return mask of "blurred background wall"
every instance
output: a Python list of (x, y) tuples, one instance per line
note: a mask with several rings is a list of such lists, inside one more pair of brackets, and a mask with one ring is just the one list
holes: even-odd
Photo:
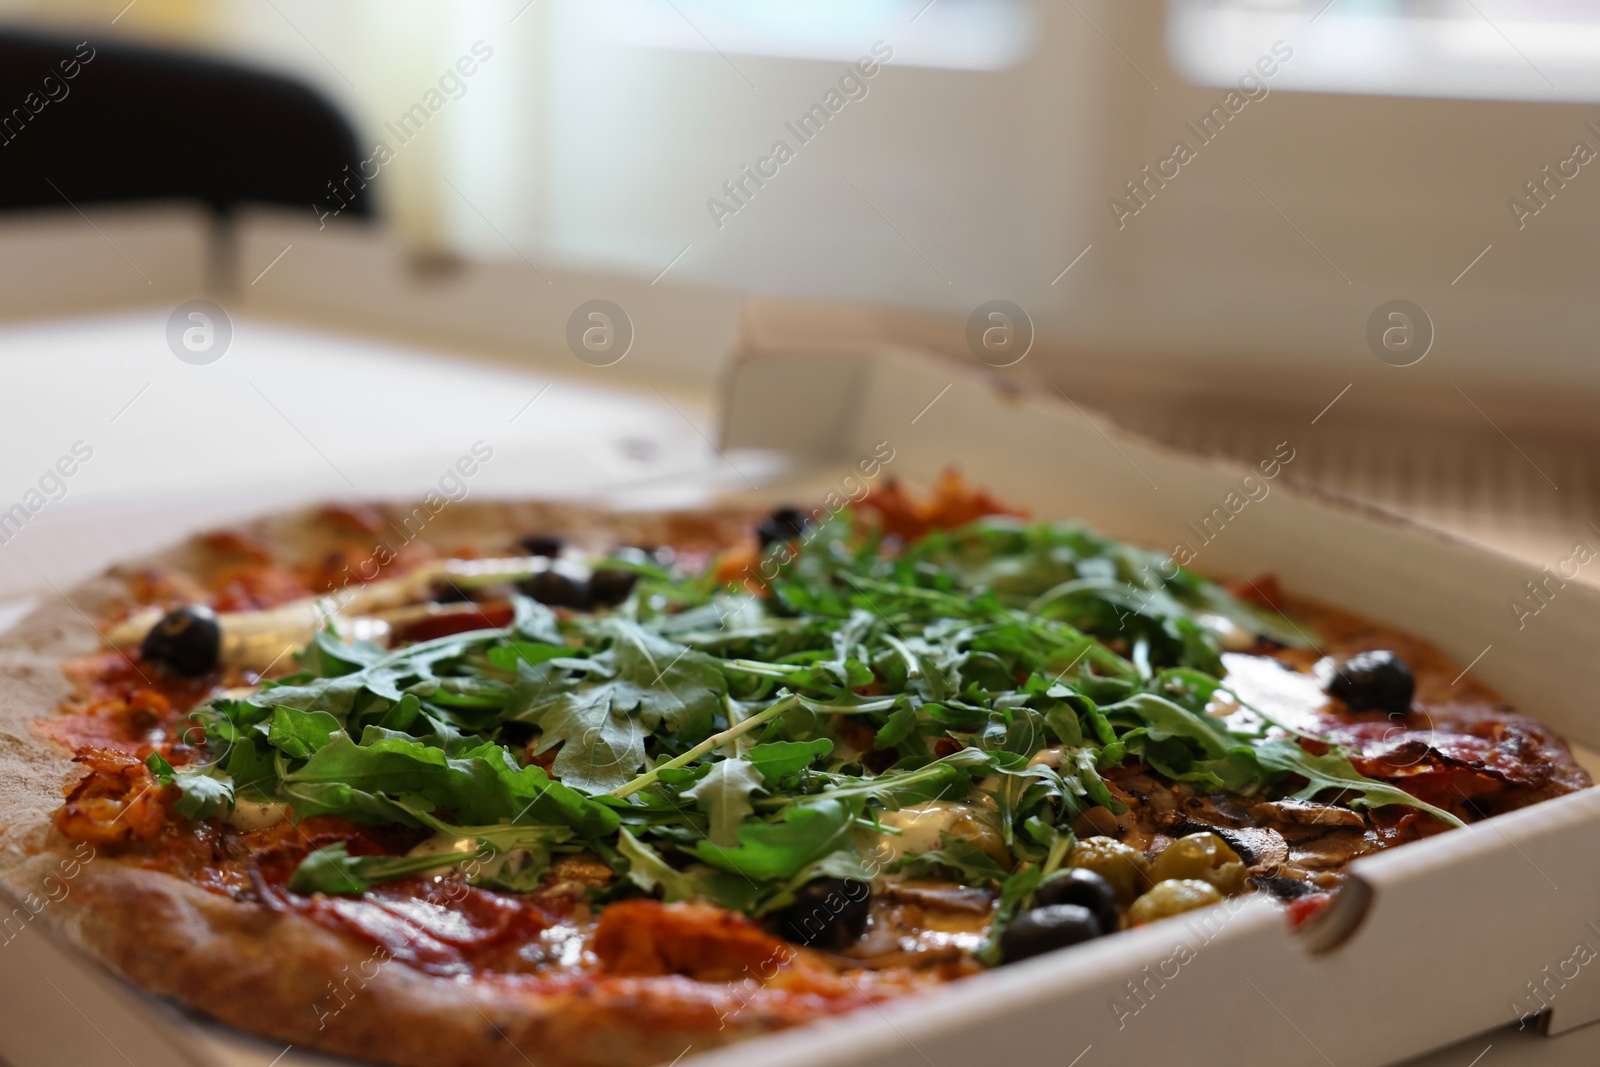
[[(1506, 421), (1543, 430), (1581, 424), (1600, 385), (1600, 364), (1590, 358), (1599, 176), (1548, 180), (1600, 118), (1595, 6), (1560, 2), (1312, 0), (889, 0), (748, 4), (725, 0), (496, 0), (477, 3), (275, 0), (4, 0), (7, 21), (186, 45), (297, 73), (344, 106), (370, 142), (390, 141), (395, 154), (374, 184), (388, 220), (417, 245), (491, 258), (522, 258), (708, 283), (746, 293), (888, 303), (964, 317), (982, 300), (1004, 296), (1026, 309), (1045, 338), (1150, 372), (1167, 387), (1269, 397), (1284, 374), (1358, 385), (1350, 406), (1415, 405), (1474, 418), (1424, 366), (1407, 376), (1373, 364), (1363, 335), (1370, 312), (1386, 300), (1405, 297), (1426, 309), (1438, 333), (1434, 359), (1464, 389), (1493, 389)], [(785, 129), (820, 100), (875, 43), (893, 56), (808, 144)], [(477, 42), (493, 54), (403, 146), (389, 131)], [(736, 213), (718, 218), (707, 202), (765, 156), (779, 138), (796, 152)], [(1225, 98), (1244, 78), (1244, 106), (1232, 113)], [(1178, 140), (1194, 147), (1193, 160), (1171, 163)], [(1542, 180), (1549, 205), (1530, 198), (1525, 183)], [(1541, 211), (1519, 217), (1507, 204), (1515, 196)]]
[[(839, 329), (966, 354), (964, 323), (979, 303), (1000, 297), (1024, 309), (1039, 333), (1034, 356), (1010, 373), (1061, 389), (1175, 445), (1252, 457), (1291, 426), (1328, 436), (1328, 483), (1414, 504), (1437, 488), (1442, 507), (1472, 492), (1566, 524), (1600, 512), (1600, 466), (1593, 461), (1600, 364), (1593, 356), (1600, 172), (1600, 7), (1566, 0), (472, 0), (444, 5), (433, 0), (0, 0), (4, 22), (82, 36), (178, 45), (297, 75), (345, 109), (380, 162), (372, 185), (384, 224), (425, 261), (454, 257), (671, 282), (738, 297), (678, 314), (681, 340), (714, 367), (742, 315), (792, 336), (822, 340)], [(1368, 330), (1384, 305), (1398, 298), (1421, 309), (1428, 355), (1409, 367), (1376, 357)], [(338, 205), (332, 193), (306, 220)]]

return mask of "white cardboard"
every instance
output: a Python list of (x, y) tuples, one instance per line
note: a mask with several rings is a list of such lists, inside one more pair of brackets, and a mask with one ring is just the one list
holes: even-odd
[[(508, 242), (504, 259), (494, 262), (409, 254), (396, 237), (379, 227), (348, 222), (317, 223), (310, 213), (257, 207), (241, 212), (236, 228), (238, 286), (223, 305), (378, 336), (445, 344), (476, 358), (518, 362), (537, 361), (597, 380), (644, 377), (710, 383), (736, 338), (741, 301), (736, 294), (678, 283), (667, 269), (651, 280), (537, 263)], [(592, 299), (607, 299), (623, 309), (635, 331), (632, 347), (618, 363), (602, 368), (585, 367), (568, 348), (567, 320), (580, 305)]]
[(202, 294), (207, 286), (214, 238), (210, 212), (203, 207), (179, 203), (138, 206), (85, 205), (81, 209), (64, 200), (59, 207), (7, 218), (0, 227), (0, 275), (7, 283), (0, 287), (0, 319), (65, 314), (136, 305), (174, 305)]

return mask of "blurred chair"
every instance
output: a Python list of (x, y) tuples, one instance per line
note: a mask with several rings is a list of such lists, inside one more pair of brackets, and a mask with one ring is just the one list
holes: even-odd
[(86, 42), (0, 30), (0, 210), (181, 199), (202, 201), (224, 216), (239, 203), (259, 202), (368, 218), (373, 214), (372, 197), (359, 175), (363, 159), (352, 128), (340, 112), (315, 91), (291, 79), (181, 53), (119, 43)]

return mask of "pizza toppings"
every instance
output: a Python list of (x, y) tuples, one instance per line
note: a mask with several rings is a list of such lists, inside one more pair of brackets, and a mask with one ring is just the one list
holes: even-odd
[(516, 956), (517, 949), (535, 940), (557, 920), (535, 901), (515, 899), (457, 883), (436, 884), (418, 879), (390, 883), (359, 898), (332, 895), (315, 897), (299, 905), (314, 918), (383, 950), (388, 956), (428, 973), (442, 975), (466, 975), (479, 972), (482, 962)]
[(1078, 842), (1071, 852), (1069, 862), (1072, 867), (1097, 874), (1113, 889), (1120, 903), (1126, 907), (1152, 884), (1149, 873), (1149, 862), (1143, 851), (1108, 836), (1090, 836)]
[(546, 534), (533, 534), (521, 538), (518, 543), (528, 555), (554, 558), (561, 555), (565, 546), (563, 539), (557, 536)]
[(1088, 909), (1098, 922), (1102, 931), (1109, 932), (1118, 929), (1119, 902), (1117, 892), (1104, 877), (1085, 867), (1071, 867), (1045, 880), (1035, 892), (1034, 903), (1040, 907), (1058, 904), (1074, 904)]
[[(265, 606), (232, 604), (226, 593), (215, 598), (216, 607), (233, 607), (215, 617), (219, 631), (217, 664), (264, 672), (313, 640), (319, 631), (329, 627), (342, 639), (350, 641), (385, 640), (416, 620), (449, 605), (436, 604), (441, 587), (450, 589), (456, 599), (478, 590), (538, 579), (553, 573), (567, 578), (584, 607), (591, 606), (588, 570), (567, 561), (531, 556), (493, 559), (451, 558), (421, 562), (402, 576), (371, 580), (327, 590), (328, 595), (284, 596)], [(114, 624), (105, 635), (114, 649), (140, 649), (165, 616), (159, 608), (145, 608)], [(259, 579), (263, 564), (249, 564), (241, 574), (252, 583)], [(202, 605), (174, 611), (174, 626), (183, 614), (206, 610)]]
[(696, 903), (661, 904), (644, 899), (615, 903), (603, 911), (594, 933), (593, 950), (604, 973), (619, 975), (683, 975), (703, 981), (729, 981), (771, 969), (793, 952), (746, 918), (722, 909)]
[(1327, 687), (1329, 694), (1341, 700), (1353, 711), (1380, 711), (1396, 715), (1406, 715), (1410, 710), (1415, 690), (1415, 683), (1408, 665), (1392, 651), (1378, 650), (1355, 654), (1338, 667)]
[(589, 581), (589, 592), (595, 604), (604, 607), (615, 607), (625, 602), (640, 577), (636, 572), (613, 568), (603, 568), (592, 572)]
[(1031, 908), (1017, 917), (1005, 927), (999, 942), (1001, 959), (1007, 964), (1096, 938), (1105, 932), (1093, 911), (1077, 904), (1065, 903)]
[(792, 506), (785, 506), (777, 509), (757, 526), (756, 533), (761, 546), (764, 550), (777, 543), (791, 541), (803, 535), (808, 525), (806, 517), (799, 509)]
[(1200, 832), (1184, 836), (1174, 841), (1159, 853), (1151, 863), (1149, 876), (1156, 884), (1168, 880), (1196, 879), (1209, 883), (1226, 895), (1237, 894), (1243, 886), (1246, 873), (1245, 866), (1236, 852), (1216, 833)]
[[(626, 549), (579, 563), (555, 536), (524, 539), (521, 557), (430, 560), (358, 587), (219, 618), (213, 631), (229, 669), (283, 654), (279, 677), (204, 702), (183, 747), (161, 732), (138, 755), (94, 757), (57, 822), (61, 830), (188, 873), (202, 885), (312, 917), (428, 973), (679, 978), (722, 983), (750, 977), (842, 999), (874, 970), (954, 974), (1051, 950), (1262, 888), (1288, 900), (1322, 893), (1352, 856), (1458, 824), (1483, 806), (1549, 784), (1551, 739), (1503, 716), (1444, 734), (1348, 713), (1396, 708), (1404, 664), (1395, 653), (1351, 657), (1326, 695), (1302, 633), (1265, 596), (1244, 600), (1162, 559), (1077, 526), (999, 518), (990, 499), (947, 478), (934, 501), (918, 504), (897, 488), (869, 496), (858, 516), (779, 509), (718, 558)], [(146, 660), (176, 666), (147, 621)]]
[(590, 575), (586, 569), (568, 561), (552, 560), (549, 564), (518, 583), (518, 589), (538, 602), (549, 606), (584, 610), (594, 604)]
[(1222, 902), (1225, 896), (1210, 882), (1197, 879), (1175, 879), (1159, 882), (1136, 900), (1129, 910), (1129, 925), (1138, 926)]
[(221, 646), (221, 630), (214, 612), (204, 605), (189, 604), (168, 613), (155, 624), (144, 638), (140, 647), (141, 659), (145, 662), (161, 665), (183, 676), (194, 678), (208, 674), (216, 667)]
[(777, 925), (788, 939), (797, 943), (827, 949), (842, 949), (861, 938), (869, 918), (871, 885), (864, 880), (824, 877), (808, 882), (794, 893), (794, 902), (777, 914)]
[(166, 829), (169, 819), (164, 803), (169, 793), (138, 758), (114, 750), (86, 749), (78, 754), (74, 761), (87, 767), (90, 772), (71, 788), (65, 804), (56, 817), (56, 828), (67, 837), (97, 845), (122, 845), (156, 840)]

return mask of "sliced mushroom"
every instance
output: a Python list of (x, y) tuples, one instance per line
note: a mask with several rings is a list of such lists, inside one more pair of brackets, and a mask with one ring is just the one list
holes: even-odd
[(1252, 815), (1259, 821), (1278, 821), (1291, 824), (1326, 827), (1348, 827), (1365, 828), (1366, 822), (1362, 815), (1350, 809), (1287, 798), (1258, 804), (1252, 810)]
[(1292, 864), (1309, 872), (1335, 871), (1342, 870), (1353, 858), (1372, 850), (1373, 846), (1364, 833), (1348, 828), (1337, 828), (1315, 836), (1292, 842), (1289, 848), (1290, 860)]
[(925, 909), (989, 914), (998, 895), (992, 891), (983, 888), (934, 883), (921, 883), (889, 881), (884, 884), (884, 892), (888, 898), (905, 903), (917, 905)]

